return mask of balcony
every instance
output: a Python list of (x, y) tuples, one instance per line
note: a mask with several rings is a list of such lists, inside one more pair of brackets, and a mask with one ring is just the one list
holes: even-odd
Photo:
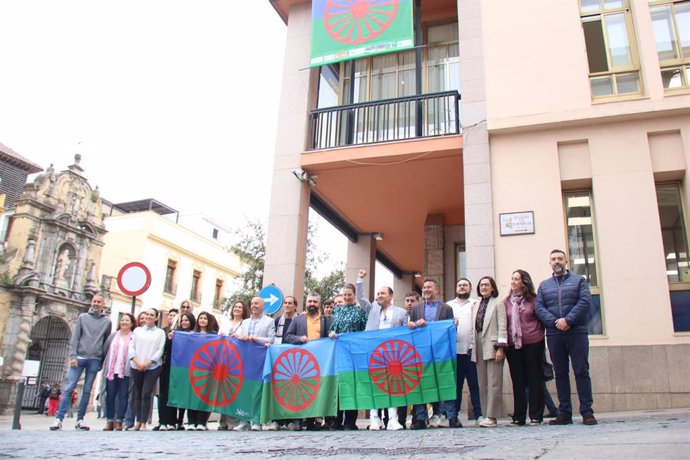
[(456, 90), (436, 93), (346, 105), (315, 110), (311, 112), (311, 131), (310, 150), (320, 150), (354, 145), (371, 144), (417, 138), (433, 137), (460, 134), (460, 95)]

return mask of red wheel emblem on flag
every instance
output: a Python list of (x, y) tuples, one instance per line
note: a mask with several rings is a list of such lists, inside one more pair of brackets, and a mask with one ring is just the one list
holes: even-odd
[(318, 394), (320, 382), (320, 367), (314, 355), (306, 350), (298, 348), (292, 348), (280, 354), (272, 367), (272, 389), (277, 402), (286, 410), (294, 412), (305, 410), (314, 402)]
[(412, 391), (419, 385), (423, 372), (421, 357), (415, 348), (408, 342), (400, 340), (390, 340), (380, 344), (373, 352), (369, 362), (369, 373), (374, 384), (384, 392), (391, 395), (404, 395)]
[(393, 21), (397, 13), (399, 0), (328, 0), (324, 14), (324, 25), (329, 35), (338, 42), (349, 44), (358, 44), (370, 41), (382, 34)]
[(243, 384), (243, 364), (238, 351), (234, 344), (228, 340), (213, 340), (199, 348), (190, 361), (189, 375), (192, 388), (197, 397), (205, 403), (211, 405), (221, 407), (231, 404), (237, 396)]

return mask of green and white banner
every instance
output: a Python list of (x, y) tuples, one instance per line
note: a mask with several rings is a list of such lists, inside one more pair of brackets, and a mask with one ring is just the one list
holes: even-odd
[(330, 63), (359, 58), (371, 55), (391, 52), (414, 47), (413, 9), (413, 0), (312, 0), (312, 25), (310, 66), (314, 67)]

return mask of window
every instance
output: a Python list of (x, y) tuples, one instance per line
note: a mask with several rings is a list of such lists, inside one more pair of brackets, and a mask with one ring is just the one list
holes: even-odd
[(166, 271), (165, 281), (164, 288), (164, 292), (171, 294), (175, 294), (176, 288), (175, 282), (176, 262), (172, 260), (168, 260)]
[(215, 227), (212, 231), (212, 238), (217, 240), (219, 235), (219, 230), (216, 228)]
[(566, 211), (569, 261), (570, 271), (586, 278), (591, 286), (598, 286), (594, 232), (592, 214), (591, 195), (589, 191), (565, 192), (565, 205)]
[(641, 88), (638, 61), (632, 33), (632, 23), (629, 4), (629, 0), (580, 0), (580, 11), (589, 66), (589, 75), (592, 94), (594, 98), (606, 97), (641, 93)]
[(688, 241), (681, 201), (679, 184), (656, 184), (657, 199), (663, 242), (667, 276), (670, 283), (690, 283), (690, 267), (688, 263)]
[(662, 82), (665, 90), (670, 91), (690, 88), (690, 1), (668, 0), (650, 0), (650, 8), (653, 28), (661, 71)]
[(217, 278), (215, 286), (214, 301), (214, 306), (219, 306), (219, 302), (223, 299), (224, 295), (223, 288), (224, 284), (223, 280)]
[(586, 277), (592, 292), (592, 301), (588, 324), (588, 334), (603, 334), (603, 327), (601, 309), (601, 300), (598, 283), (597, 260), (591, 192), (587, 191), (569, 191), (564, 194), (568, 248), (569, 272)]
[(194, 269), (193, 274), (190, 295), (190, 299), (195, 302), (200, 302), (201, 298), (201, 292), (200, 290), (201, 272)]

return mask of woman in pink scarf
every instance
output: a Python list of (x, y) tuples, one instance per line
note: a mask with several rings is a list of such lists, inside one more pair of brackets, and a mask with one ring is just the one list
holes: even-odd
[(514, 405), (511, 426), (521, 426), (526, 424), (527, 406), (526, 388), (529, 387), (529, 413), (531, 425), (541, 425), (543, 418), (544, 404), (542, 359), (545, 344), (544, 337), (544, 327), (536, 316), (534, 308), (536, 295), (534, 285), (528, 272), (519, 269), (514, 271), (511, 277), (511, 292), (504, 301), (507, 317), (508, 346), (506, 353), (512, 382)]
[(106, 381), (106, 403), (105, 410), (106, 424), (104, 431), (121, 430), (127, 407), (130, 376), (130, 369), (128, 355), (132, 331), (135, 327), (135, 317), (129, 313), (123, 313), (120, 318), (117, 330), (111, 334), (105, 344), (106, 354), (103, 370)]

